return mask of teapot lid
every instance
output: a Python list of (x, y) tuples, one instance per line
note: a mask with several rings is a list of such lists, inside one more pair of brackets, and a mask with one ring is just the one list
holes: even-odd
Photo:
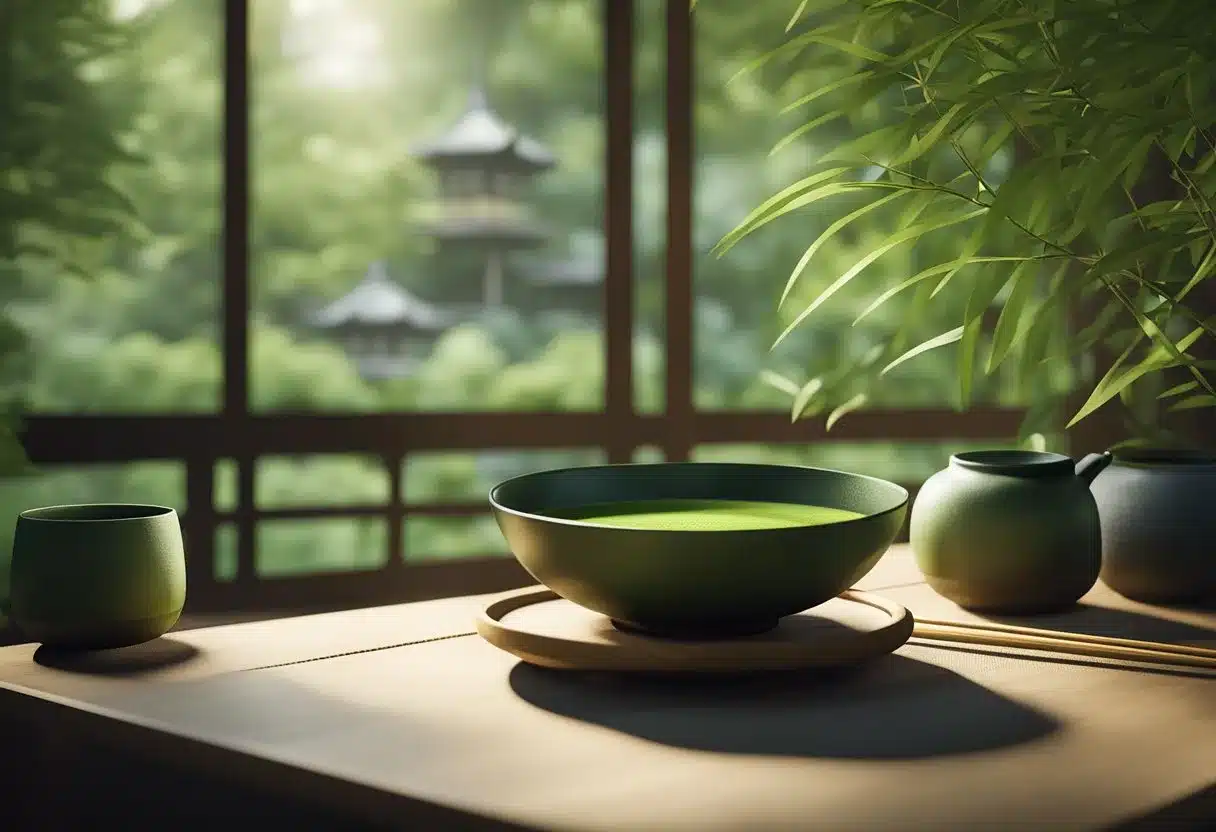
[(1009, 450), (990, 450), (967, 452), (952, 455), (950, 459), (951, 464), (967, 469), (987, 473), (1027, 477), (1054, 476), (1072, 476), (1074, 472), (1074, 463), (1070, 457), (1058, 453), (1011, 449)]

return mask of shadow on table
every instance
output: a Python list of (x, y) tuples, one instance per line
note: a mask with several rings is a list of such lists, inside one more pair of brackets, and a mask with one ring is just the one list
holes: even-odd
[(509, 682), (514, 692), (528, 703), (555, 714), (592, 723), (655, 742), (690, 749), (736, 754), (863, 759), (910, 759), (978, 752), (1030, 742), (1047, 736), (1059, 728), (1059, 723), (1048, 715), (1004, 697), (947, 669), (891, 654), (856, 669), (714, 679), (599, 675), (543, 669), (520, 662), (510, 671)]
[(1177, 832), (1184, 830), (1209, 830), (1216, 829), (1216, 783), (1207, 788), (1109, 828), (1108, 832), (1153, 832), (1157, 830), (1170, 830)]
[(77, 673), (102, 676), (134, 676), (188, 663), (199, 656), (200, 652), (196, 647), (172, 638), (163, 637), (141, 644), (122, 648), (92, 651), (66, 650), (42, 645), (34, 651), (33, 662), (45, 667)]

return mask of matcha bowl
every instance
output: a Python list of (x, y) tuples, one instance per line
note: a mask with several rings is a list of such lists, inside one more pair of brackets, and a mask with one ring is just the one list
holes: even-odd
[(904, 520), (909, 494), (902, 487), (876, 478), (832, 470), (778, 465), (723, 463), (666, 463), (585, 467), (541, 472), (510, 479), (491, 490), (490, 502), (498, 524), (514, 556), (534, 578), (568, 600), (611, 618), (618, 628), (672, 637), (727, 638), (766, 632), (782, 618), (822, 604), (850, 587), (871, 569), (893, 541)]
[(147, 505), (97, 504), (45, 507), (20, 513), (14, 536), (8, 614), (26, 639), (62, 649), (101, 649), (127, 646), (155, 639), (169, 630), (179, 619), (187, 593), (183, 542), (177, 513), (171, 508)]

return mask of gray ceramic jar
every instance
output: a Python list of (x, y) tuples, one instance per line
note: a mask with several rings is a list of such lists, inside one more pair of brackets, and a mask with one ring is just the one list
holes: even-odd
[(1188, 451), (1166, 450), (1116, 450), (1114, 462), (1095, 479), (1091, 487), (1100, 515), (1103, 553), (1101, 580), (1114, 591), (1134, 600), (1157, 604), (1186, 603), (1216, 597), (1216, 456)]
[(1075, 466), (1068, 456), (1030, 451), (996, 450), (952, 455), (948, 467), (931, 477), (919, 491), (911, 512), (910, 541), (918, 565), (932, 589), (963, 607), (978, 611), (1012, 614), (1030, 614), (1057, 611), (1071, 606), (1097, 583), (1101, 562), (1101, 537), (1098, 508), (1088, 485), (1110, 462), (1110, 454), (1091, 454)]

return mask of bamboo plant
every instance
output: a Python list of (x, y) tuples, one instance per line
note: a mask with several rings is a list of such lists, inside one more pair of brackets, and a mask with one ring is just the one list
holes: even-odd
[[(952, 240), (947, 253), (896, 284), (865, 287), (873, 301), (857, 316), (860, 321), (885, 304), (903, 304), (904, 320), (916, 321), (916, 311), (948, 294), (963, 312), (956, 325), (916, 344), (902, 330), (856, 365), (803, 383), (775, 380), (794, 396), (793, 418), (830, 411), (829, 424), (879, 391), (883, 376), (931, 351), (949, 347), (957, 351), (959, 408), (970, 406), (976, 379), (1012, 367), (1032, 391), (1052, 360), (1048, 344), (1069, 318), (1067, 355), (1109, 355), (1101, 377), (1078, 377), (1088, 395), (1068, 414), (1070, 427), (1111, 401), (1149, 390), (1155, 408), (1174, 411), (1216, 406), (1211, 346), (1216, 343), (1216, 318), (1205, 318), (1191, 301), (1216, 269), (1216, 25), (1205, 0), (804, 0), (797, 4), (781, 41), (745, 69), (751, 72), (781, 71), (795, 94), (787, 110), (803, 116), (785, 142), (808, 140), (827, 125), (877, 107), (890, 116), (883, 125), (827, 149), (801, 179), (763, 203), (717, 245), (719, 253), (792, 211), (846, 205), (812, 241), (786, 281), (780, 304), (789, 305), (825, 243), (853, 224), (882, 215), (894, 217), (881, 244), (857, 251), (855, 263), (794, 312), (781, 338), (803, 324), (847, 285), (865, 282), (869, 265), (895, 247), (916, 245), (932, 234)], [(1060, 401), (1040, 385), (1032, 411), (1047, 412)], [(1005, 171), (994, 171), (993, 160), (1015, 147), (1016, 162)]]

